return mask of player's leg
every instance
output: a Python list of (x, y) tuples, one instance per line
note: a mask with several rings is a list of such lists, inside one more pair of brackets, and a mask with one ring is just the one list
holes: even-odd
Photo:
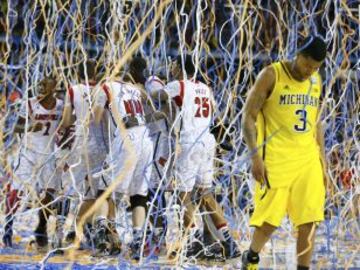
[(19, 207), (20, 203), (21, 192), (20, 192), (16, 189), (11, 190), (9, 185), (9, 187), (6, 193), (5, 206), (5, 217), (4, 234), (2, 238), (3, 244), (7, 247), (12, 247), (13, 226), (14, 216), (18, 207)]
[(52, 238), (52, 247), (57, 250), (57, 254), (61, 254), (64, 252), (59, 248), (62, 248), (62, 244), (64, 236), (64, 230), (65, 222), (69, 212), (70, 206), (70, 198), (64, 195), (65, 193), (65, 189), (62, 180), (65, 164), (61, 161), (64, 160), (64, 155), (58, 155), (56, 161), (53, 165), (49, 162), (46, 164), (42, 174), (42, 186), (45, 187), (50, 188), (56, 191), (56, 195), (55, 193), (53, 197), (57, 196), (57, 200), (52, 206), (56, 219), (55, 233)]
[[(120, 238), (116, 230), (115, 225), (115, 217), (116, 213), (115, 204), (113, 200), (110, 196), (103, 202), (98, 206), (93, 215), (93, 220), (92, 224), (94, 228), (94, 242), (96, 249), (96, 253), (101, 253), (106, 252), (107, 255), (115, 255), (119, 253), (121, 247)], [(98, 200), (105, 190), (99, 188), (97, 195)]]
[(113, 198), (109, 197), (107, 200), (109, 209), (108, 210), (108, 217), (107, 215), (108, 221), (107, 228), (107, 232), (111, 245), (110, 251), (111, 255), (113, 255), (118, 254), (121, 250), (121, 246), (120, 237), (116, 229), (116, 206), (115, 202)]
[(133, 144), (139, 156), (137, 158), (133, 172), (131, 182), (128, 189), (128, 193), (130, 194), (130, 204), (132, 211), (133, 235), (133, 240), (130, 246), (131, 248), (133, 260), (139, 260), (141, 255), (141, 248), (143, 241), (144, 234), (146, 224), (145, 224), (147, 212), (148, 192), (152, 171), (153, 146), (152, 142), (146, 133), (137, 134), (139, 141), (134, 142)]
[[(94, 227), (96, 216), (100, 220), (102, 220), (102, 217), (107, 217), (108, 207), (107, 201), (104, 203), (105, 205), (98, 207), (95, 212), (88, 216), (88, 210), (95, 205), (98, 194), (97, 195), (98, 184), (97, 179), (94, 179), (91, 174), (93, 170), (101, 162), (97, 162), (90, 157), (97, 155), (97, 154), (89, 142), (89, 148), (87, 153), (81, 155), (81, 160), (87, 160), (88, 164), (81, 163), (74, 167), (70, 166), (70, 169), (76, 181), (76, 188), (81, 195), (83, 199), (80, 204), (76, 219), (76, 231), (75, 235), (82, 240), (84, 235), (88, 245), (93, 248), (96, 248), (96, 244), (94, 240), (94, 233), (96, 230), (95, 225)], [(99, 155), (101, 159), (102, 155), (100, 150)], [(79, 227), (79, 224), (83, 224), (84, 225)], [(103, 223), (99, 221), (98, 223)]]
[(236, 242), (231, 235), (227, 223), (220, 205), (217, 202), (210, 189), (212, 187), (214, 178), (214, 163), (216, 142), (213, 134), (209, 134), (202, 139), (202, 143), (197, 148), (198, 155), (197, 161), (199, 164), (199, 171), (196, 180), (196, 185), (199, 189), (197, 193), (200, 194), (200, 204), (202, 208), (206, 210), (206, 212), (210, 212), (210, 217), (212, 222), (223, 239), (221, 242), (221, 249), (219, 249), (219, 245), (212, 245), (208, 248), (207, 258), (220, 258), (224, 259), (230, 257), (234, 258), (240, 256), (240, 252)]
[(159, 187), (155, 188), (150, 188), (149, 191), (148, 201), (152, 207), (152, 211), (153, 212), (149, 213), (150, 217), (150, 221), (154, 228), (152, 232), (147, 233), (151, 239), (149, 240), (150, 244), (155, 246), (155, 253), (158, 254), (163, 246), (165, 249), (165, 238), (167, 230), (166, 206), (165, 191)]
[(13, 227), (13, 223), (15, 218), (15, 214), (20, 204), (20, 199), (23, 192), (20, 190), (23, 190), (26, 183), (31, 180), (33, 164), (20, 152), (17, 162), (14, 169), (14, 174), (11, 180), (11, 185), (9, 184), (7, 188), (5, 206), (5, 225), (4, 227), (5, 231), (2, 239), (5, 246), (10, 247), (12, 246)]
[(94, 229), (94, 242), (97, 254), (99, 252), (104, 252), (107, 247), (108, 239), (107, 235), (108, 219), (107, 219), (109, 211), (109, 204), (107, 199), (106, 199), (100, 204), (99, 200), (98, 200), (102, 194), (103, 194), (104, 190), (99, 190), (96, 197), (96, 201), (95, 202), (96, 208), (92, 216), (92, 225)]
[(153, 213), (155, 213), (150, 216), (151, 222), (156, 229), (161, 230), (162, 233), (166, 233), (167, 226), (167, 222), (165, 214), (166, 207), (166, 203), (165, 194), (164, 190), (159, 190), (158, 194), (156, 196), (156, 190), (152, 189), (149, 189), (149, 194), (148, 199), (149, 197), (149, 203), (153, 203), (154, 206)]
[[(186, 253), (185, 252), (186, 257), (190, 257), (199, 258), (203, 256), (203, 235), (200, 228), (196, 227), (195, 220), (195, 214), (198, 210), (200, 205), (199, 206), (199, 201), (195, 202), (192, 197), (192, 192), (179, 192), (179, 204), (185, 208), (183, 224), (184, 226), (184, 237), (187, 238)], [(193, 185), (195, 181), (193, 181), (192, 184)], [(189, 182), (186, 183), (189, 184)]]
[[(54, 236), (52, 240), (52, 247), (57, 249), (63, 247), (62, 242), (63, 244), (64, 234), (64, 228), (66, 220), (67, 217), (70, 210), (70, 203), (71, 203), (70, 199), (66, 196), (65, 196), (59, 200), (54, 204), (54, 208), (56, 213), (56, 223), (55, 232)], [(62, 251), (58, 250), (57, 253), (63, 253)]]
[[(199, 258), (203, 256), (203, 235), (200, 228), (196, 227), (195, 220), (195, 212), (199, 209), (200, 200), (193, 200), (193, 191), (200, 164), (198, 160), (199, 156), (198, 145), (197, 143), (184, 143), (180, 146), (181, 150), (175, 162), (175, 177), (179, 186), (175, 188), (179, 190), (179, 203), (184, 209), (184, 221), (183, 219), (184, 236), (187, 240), (186, 249), (186, 256), (189, 257)], [(179, 252), (175, 250), (173, 255)]]
[(315, 237), (316, 225), (315, 223), (306, 223), (308, 224), (303, 224), (298, 226), (298, 236), (297, 245), (298, 265), (298, 269), (302, 270), (309, 269), (313, 250), (314, 248)]
[(191, 228), (195, 226), (194, 221), (194, 215), (198, 207), (194, 203), (192, 199), (192, 195), (191, 192), (184, 192), (184, 191), (179, 193), (179, 200), (180, 204), (186, 208), (184, 215), (184, 226), (186, 229)]
[[(81, 242), (84, 236), (90, 246), (92, 246), (91, 234), (92, 226), (92, 215), (85, 220), (84, 221), (84, 216), (93, 204), (94, 204), (95, 200), (88, 183), (88, 178), (87, 173), (88, 171), (87, 166), (83, 160), (85, 160), (85, 155), (83, 154), (80, 146), (76, 146), (71, 152), (68, 157), (66, 163), (66, 174), (62, 176), (64, 176), (64, 182), (71, 187), (71, 195), (75, 197), (79, 198), (76, 208), (75, 215), (75, 220), (74, 225), (72, 229), (66, 236), (66, 242), (74, 242), (78, 238)], [(79, 227), (80, 221), (82, 221), (83, 226)]]
[(222, 237), (225, 240), (220, 242), (223, 247), (223, 254), (225, 258), (231, 258), (240, 257), (241, 253), (236, 242), (232, 236), (229, 229), (226, 219), (224, 218), (224, 214), (222, 209), (215, 199), (212, 193), (207, 190), (205, 190), (201, 193), (205, 195), (203, 195), (201, 201), (201, 205), (205, 208), (207, 212), (210, 212), (210, 217), (218, 232)]
[(109, 227), (111, 222), (108, 220), (110, 209), (112, 213), (113, 220), (115, 216), (113, 207), (113, 203), (110, 196), (109, 196), (104, 200), (100, 203), (99, 199), (103, 194), (110, 184), (112, 178), (105, 177), (104, 175), (98, 176), (90, 175), (91, 173), (103, 171), (104, 167), (104, 161), (106, 160), (107, 152), (103, 139), (96, 136), (91, 136), (88, 142), (88, 150), (86, 154), (87, 159), (89, 163), (89, 186), (94, 194), (97, 201), (95, 202), (96, 208), (93, 214), (92, 223), (94, 230), (94, 239), (96, 250), (96, 252), (104, 252), (106, 248), (111, 248), (111, 243)]
[(43, 247), (47, 246), (48, 242), (47, 229), (47, 223), (50, 215), (54, 214), (55, 206), (53, 202), (55, 200), (59, 186), (59, 182), (60, 178), (57, 177), (59, 176), (56, 172), (56, 168), (55, 159), (47, 155), (37, 155), (37, 161), (43, 163), (39, 170), (36, 174), (38, 182), (38, 188), (45, 193), (44, 197), (40, 200), (41, 207), (38, 213), (39, 222), (34, 232), (35, 236), (35, 240), (38, 247)]
[[(85, 220), (85, 215), (89, 210), (95, 203), (96, 199), (87, 197), (82, 200), (79, 204), (79, 210), (78, 208), (75, 224), (76, 224), (75, 231), (75, 235), (74, 239), (78, 237), (82, 242), (83, 238), (84, 236), (86, 240), (88, 245), (93, 246), (92, 235), (92, 215), (88, 217)], [(81, 220), (83, 225), (84, 226), (79, 226), (80, 222)]]
[(46, 247), (48, 244), (47, 226), (48, 220), (50, 216), (52, 213), (52, 206), (51, 202), (55, 199), (55, 190), (50, 188), (45, 190), (45, 197), (40, 200), (41, 208), (38, 212), (38, 224), (35, 230), (34, 229), (35, 240), (38, 247), (41, 248)]
[(288, 211), (291, 220), (298, 229), (297, 250), (298, 262), (298, 266), (301, 269), (308, 269), (310, 266), (312, 253), (314, 246), (314, 240), (316, 228), (316, 223), (324, 220), (325, 190), (322, 168), (319, 158), (314, 158), (314, 160), (306, 164), (299, 173), (299, 178), (294, 183), (291, 188)]
[(256, 227), (252, 237), (249, 249), (242, 254), (242, 262), (243, 264), (242, 269), (257, 269), (260, 258), (259, 254), (270, 238), (272, 234), (280, 225), (283, 218), (286, 214), (288, 203), (289, 191), (289, 187), (280, 188), (262, 189), (258, 183), (256, 183), (255, 192), (255, 208), (250, 221), (250, 225)]
[(133, 235), (133, 239), (131, 245), (130, 244), (132, 254), (132, 258), (139, 261), (141, 254), (141, 247), (143, 242), (144, 232), (145, 228), (144, 227), (146, 218), (147, 206), (147, 195), (141, 194), (137, 194), (130, 196), (130, 205), (132, 212)]
[[(163, 132), (159, 132), (153, 138), (154, 148), (153, 163), (152, 174), (152, 178), (150, 182), (149, 197), (149, 202), (154, 204), (155, 215), (150, 214), (152, 224), (155, 226), (155, 241), (159, 240), (164, 239), (167, 231), (166, 205), (165, 192), (167, 186), (171, 177), (171, 162), (172, 160), (170, 156), (171, 150), (171, 145), (169, 142), (168, 134)], [(157, 194), (156, 198), (155, 196), (156, 192)]]

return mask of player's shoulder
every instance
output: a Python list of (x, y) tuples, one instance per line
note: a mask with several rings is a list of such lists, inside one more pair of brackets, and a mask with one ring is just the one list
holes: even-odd
[(280, 61), (277, 61), (265, 66), (260, 72), (260, 74), (264, 74), (262, 75), (269, 78), (276, 78), (276, 76), (280, 74), (280, 70), (285, 68), (285, 66), (284, 62)]
[(209, 85), (202, 81), (198, 80), (194, 80), (195, 85), (197, 85), (203, 88), (206, 88), (211, 89)]
[(154, 75), (148, 77), (146, 81), (145, 80), (145, 85), (144, 85), (146, 90), (149, 91), (154, 91), (163, 89), (165, 85), (163, 81), (158, 77)]
[(260, 88), (265, 89), (266, 89), (270, 92), (272, 91), (276, 83), (280, 80), (284, 80), (286, 77), (283, 76), (283, 72), (280, 70), (284, 68), (283, 63), (279, 62), (275, 62), (266, 66), (261, 70), (256, 79), (256, 85), (261, 86)]
[(166, 88), (173, 88), (171, 89), (176, 88), (180, 88), (181, 82), (184, 82), (181, 80), (174, 80), (172, 81), (171, 81), (166, 84)]
[(75, 94), (80, 94), (84, 92), (86, 87), (86, 85), (82, 83), (73, 83), (75, 84), (70, 84), (68, 88), (68, 93), (72, 95)]
[(69, 86), (69, 90), (70, 88), (74, 90), (82, 89), (86, 86), (82, 83), (71, 83)]
[(165, 85), (163, 81), (157, 76), (156, 75), (152, 75), (150, 76), (146, 79), (145, 85), (146, 84), (151, 84), (160, 85), (164, 86)]
[(108, 80), (104, 81), (102, 85), (104, 89), (105, 88), (107, 87), (110, 88), (121, 88), (125, 86), (126, 84), (126, 83), (119, 79), (114, 79), (112, 80)]

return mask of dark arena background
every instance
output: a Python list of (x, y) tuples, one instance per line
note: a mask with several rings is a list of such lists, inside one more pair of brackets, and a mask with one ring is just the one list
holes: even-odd
[[(320, 71), (323, 81), (323, 92), (321, 106), (321, 117), (325, 130), (326, 155), (329, 181), (327, 192), (325, 219), (318, 227), (312, 263), (312, 269), (360, 269), (360, 41), (360, 5), (358, 0), (308, 0), (240, 1), (190, 0), (186, 1), (152, 0), (125, 1), (121, 0), (0, 0), (0, 74), (1, 114), (0, 123), (2, 139), (0, 143), (0, 236), (4, 234), (6, 193), (12, 180), (15, 161), (21, 141), (13, 131), (18, 117), (18, 104), (37, 94), (38, 83), (47, 74), (54, 74), (58, 81), (57, 90), (60, 96), (73, 83), (79, 81), (77, 68), (86, 59), (93, 59), (97, 61), (100, 79), (112, 78), (132, 55), (142, 55), (148, 63), (148, 75), (157, 75), (167, 83), (170, 79), (170, 64), (179, 54), (192, 54), (197, 67), (197, 76), (213, 89), (218, 109), (216, 113), (220, 120), (218, 138), (219, 145), (225, 141), (230, 145), (230, 151), (218, 150), (215, 162), (216, 166), (213, 192), (223, 209), (230, 228), (242, 251), (248, 248), (252, 230), (249, 226), (249, 218), (253, 210), (252, 196), (254, 191), (254, 183), (249, 168), (249, 156), (243, 139), (241, 117), (246, 96), (260, 70), (273, 61), (294, 57), (299, 45), (308, 34), (321, 35), (328, 45), (327, 57)], [(15, 215), (13, 248), (0, 246), (0, 269), (237, 269), (241, 264), (239, 259), (216, 263), (187, 259), (182, 255), (174, 260), (169, 260), (166, 252), (157, 256), (146, 256), (138, 262), (130, 261), (125, 247), (131, 238), (131, 213), (125, 210), (117, 214), (117, 229), (124, 247), (118, 256), (95, 256), (90, 249), (76, 250), (70, 243), (66, 246), (64, 255), (53, 254), (50, 245), (48, 250), (40, 252), (29, 245), (37, 220), (37, 211), (45, 207), (31, 191), (21, 195), (21, 204)], [(287, 218), (263, 250), (260, 268), (265, 269), (296, 269), (295, 232)], [(174, 193), (158, 190), (166, 195), (168, 204), (166, 210), (169, 227), (166, 237), (167, 247), (181, 242), (178, 226), (182, 210), (174, 198)], [(70, 213), (66, 225), (67, 230), (71, 227), (80, 197), (72, 196)], [(54, 232), (54, 220), (50, 217), (49, 236)], [(207, 213), (199, 212), (198, 217)]]

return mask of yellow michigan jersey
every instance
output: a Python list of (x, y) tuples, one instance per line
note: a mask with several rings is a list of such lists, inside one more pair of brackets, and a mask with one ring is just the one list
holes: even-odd
[(276, 81), (272, 92), (266, 101), (257, 119), (257, 136), (260, 154), (262, 155), (268, 170), (268, 176), (271, 187), (285, 186), (289, 184), (289, 178), (288, 176), (301, 168), (302, 164), (306, 164), (313, 159), (319, 159), (319, 147), (316, 138), (316, 127), (321, 89), (321, 78), (317, 72), (313, 74), (310, 78), (302, 82), (295, 80), (282, 62), (277, 62), (272, 64), (276, 74)]
[(259, 148), (265, 162), (270, 188), (262, 189), (258, 183), (256, 184), (254, 201), (255, 209), (250, 221), (251, 226), (260, 226), (265, 222), (276, 227), (280, 226), (283, 217), (287, 214), (295, 227), (305, 223), (322, 221), (324, 216), (325, 190), (323, 180), (322, 166), (320, 160), (320, 150), (316, 138), (316, 124), (318, 116), (319, 101), (321, 89), (321, 80), (319, 74), (315, 73), (307, 80), (300, 82), (292, 78), (284, 63), (278, 62), (272, 65), (276, 74), (276, 81), (272, 93), (266, 101), (256, 122)]

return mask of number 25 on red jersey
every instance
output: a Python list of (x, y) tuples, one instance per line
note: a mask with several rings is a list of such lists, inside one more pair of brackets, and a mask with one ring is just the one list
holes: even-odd
[(196, 96), (194, 100), (194, 102), (197, 106), (197, 111), (196, 109), (195, 117), (201, 117), (206, 118), (209, 116), (210, 112), (210, 107), (209, 98), (207, 97), (200, 97)]

